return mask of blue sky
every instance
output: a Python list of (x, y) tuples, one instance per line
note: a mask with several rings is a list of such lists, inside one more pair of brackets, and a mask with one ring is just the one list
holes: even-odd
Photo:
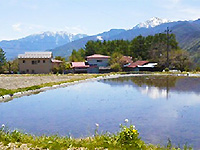
[(70, 33), (83, 33), (91, 35), (107, 31), (113, 28), (118, 28), (129, 29), (133, 27), (138, 23), (146, 21), (152, 17), (156, 17), (168, 19), (173, 21), (180, 20), (194, 20), (200, 18), (200, 0), (0, 0), (0, 40), (5, 40), (16, 39), (32, 34), (47, 31), (66, 31)]

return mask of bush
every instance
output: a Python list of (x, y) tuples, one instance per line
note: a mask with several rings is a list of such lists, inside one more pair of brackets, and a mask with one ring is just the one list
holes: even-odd
[(169, 72), (169, 68), (165, 68), (165, 72)]
[(111, 65), (111, 69), (116, 72), (118, 72), (122, 71), (122, 69), (119, 63), (115, 63)]

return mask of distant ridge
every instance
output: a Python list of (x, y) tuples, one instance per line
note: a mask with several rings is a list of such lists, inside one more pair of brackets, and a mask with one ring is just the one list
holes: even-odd
[[(115, 39), (122, 40), (120, 39), (127, 40), (131, 40), (137, 36), (141, 35), (143, 36), (154, 35), (158, 33), (165, 33), (166, 28), (169, 27), (176, 36), (177, 41), (179, 42), (179, 46), (183, 49), (187, 50), (190, 54), (191, 58), (197, 63), (195, 64), (200, 64), (200, 19), (192, 21), (174, 21), (172, 22), (168, 20), (162, 19), (154, 18), (147, 21), (143, 24), (141, 23), (132, 28), (133, 29), (127, 30), (120, 29), (112, 30), (96, 35), (83, 38), (66, 44), (51, 50), (54, 54), (55, 55), (61, 55), (66, 57), (70, 56), (73, 49), (77, 50), (84, 47), (87, 42), (87, 41), (91, 40), (95, 41), (100, 40), (100, 41), (107, 40), (117, 40)], [(145, 24), (148, 23), (150, 24)]]
[(47, 49), (51, 49), (60, 46), (78, 39), (83, 38), (87, 36), (86, 34), (72, 34), (64, 31), (54, 32), (47, 31), (47, 32), (40, 33), (38, 34), (34, 34), (20, 39), (7, 41), (5, 40), (0, 42), (0, 48), (1, 46), (6, 53), (6, 55), (7, 59), (11, 59), (17, 57), (18, 54), (23, 53), (26, 51), (44, 51)]

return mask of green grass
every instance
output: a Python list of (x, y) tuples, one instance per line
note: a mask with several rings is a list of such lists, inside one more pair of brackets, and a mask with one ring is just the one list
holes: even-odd
[[(40, 136), (36, 136), (16, 131), (18, 130), (11, 131), (9, 130), (5, 127), (0, 128), (0, 141), (6, 146), (10, 143), (15, 143), (16, 147), (20, 147), (22, 144), (26, 144), (31, 148), (38, 148), (54, 150), (64, 150), (68, 148), (86, 148), (90, 150), (99, 149), (123, 150), (150, 150), (148, 149), (155, 150), (172, 150), (179, 149), (181, 148), (172, 146), (172, 144), (170, 140), (167, 142), (169, 143), (164, 146), (150, 144), (146, 144), (144, 141), (143, 142), (139, 136), (139, 133), (132, 124), (129, 126), (121, 125), (120, 130), (115, 134), (106, 133), (104, 134), (98, 134), (98, 126), (95, 131), (95, 135), (92, 137), (85, 138), (81, 139), (76, 139), (69, 137), (62, 137), (57, 135), (47, 136), (46, 135)], [(192, 148), (185, 145), (185, 146), (182, 147), (185, 149), (192, 149)]]

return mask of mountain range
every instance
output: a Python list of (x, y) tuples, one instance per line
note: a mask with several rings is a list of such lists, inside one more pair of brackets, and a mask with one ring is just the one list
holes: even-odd
[[(141, 35), (144, 36), (153, 35), (157, 33), (164, 33), (168, 26), (176, 36), (176, 38), (179, 44), (180, 48), (184, 49), (190, 52), (191, 55), (198, 55), (198, 59), (200, 56), (200, 19), (193, 21), (176, 21), (172, 22), (165, 19), (160, 19), (155, 17), (143, 23), (141, 23), (137, 25), (131, 29), (127, 30), (121, 29), (112, 29), (109, 31), (99, 34), (92, 36), (88, 36), (84, 38), (77, 40), (74, 41), (61, 46), (54, 49), (48, 50), (51, 51), (56, 55), (69, 56), (71, 53), (73, 49), (77, 49), (84, 48), (84, 45), (88, 42), (86, 41), (92, 40), (96, 41), (97, 40), (117, 40), (115, 39), (131, 40), (137, 36)], [(198, 60), (199, 62), (200, 64), (200, 60)]]
[(45, 32), (38, 34), (34, 34), (20, 39), (7, 41), (5, 40), (4, 40), (0, 42), (0, 46), (6, 53), (6, 55), (7, 59), (11, 59), (17, 57), (18, 54), (23, 53), (26, 51), (30, 51), (28, 52), (35, 51), (45, 51), (45, 50), (54, 48), (60, 46), (78, 39), (83, 38), (87, 36), (86, 34), (73, 34), (66, 32), (62, 31), (58, 32), (51, 32), (47, 31), (49, 32)]
[(67, 33), (63, 32), (55, 33), (50, 32), (46, 32), (42, 34), (31, 35), (27, 37), (18, 40), (6, 41), (1, 41), (0, 46), (5, 50), (7, 54), (7, 58), (16, 57), (20, 53), (24, 53), (24, 51), (43, 51), (45, 50), (53, 52), (54, 56), (63, 56), (68, 57), (71, 53), (73, 49), (77, 50), (84, 47), (88, 40), (92, 40), (94, 41), (99, 40), (101, 41), (106, 40), (114, 40), (118, 39), (131, 40), (137, 36), (140, 35), (144, 36), (153, 35), (157, 33), (165, 33), (166, 28), (169, 27), (175, 35), (180, 47), (190, 52), (191, 56), (192, 55), (200, 54), (200, 19), (193, 21), (170, 21), (166, 19), (162, 19), (154, 17), (144, 22), (138, 24), (131, 29), (127, 30), (123, 29), (112, 29), (109, 31), (98, 34), (97, 35), (89, 36), (82, 34), (74, 35)]

